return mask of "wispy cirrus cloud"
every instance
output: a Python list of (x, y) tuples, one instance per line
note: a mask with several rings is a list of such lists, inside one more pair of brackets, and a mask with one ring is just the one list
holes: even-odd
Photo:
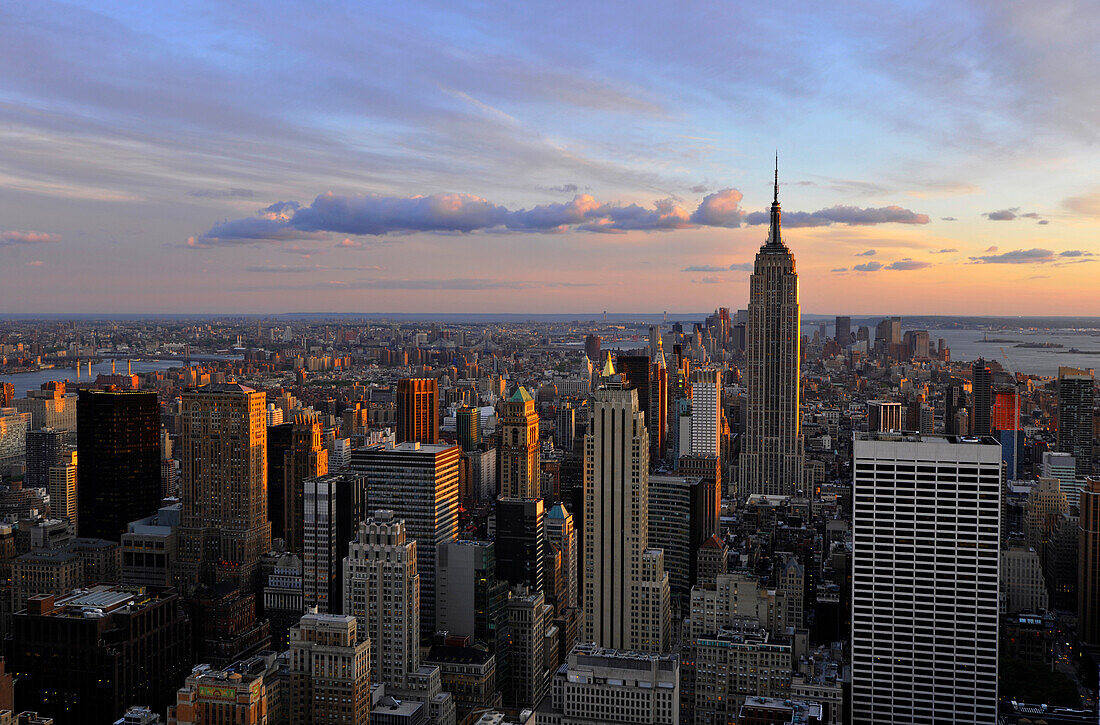
[(744, 262), (740, 263), (733, 263), (727, 266), (715, 265), (692, 265), (684, 268), (682, 272), (723, 272), (728, 271), (751, 272), (754, 268), (754, 262)]
[(1062, 202), (1063, 207), (1074, 213), (1084, 216), (1094, 218), (1100, 218), (1100, 190), (1081, 195), (1070, 197), (1066, 199)]
[[(998, 254), (991, 254), (969, 257), (973, 262), (988, 264), (1024, 264), (1045, 263), (1054, 261), (1056, 255), (1052, 250), (1040, 248), (1014, 250)], [(996, 251), (997, 247), (991, 247), (989, 251)]]
[(857, 253), (856, 256), (874, 256), (878, 251), (874, 249), (869, 249), (862, 252)]
[[(499, 231), (518, 233), (557, 233), (567, 231), (620, 234), (630, 231), (665, 231), (703, 227), (734, 227), (768, 223), (768, 212), (745, 213), (739, 205), (743, 194), (734, 188), (707, 195), (692, 213), (672, 198), (657, 200), (651, 207), (617, 202), (599, 202), (590, 194), (577, 194), (570, 202), (542, 204), (516, 211), (471, 194), (438, 194), (408, 197), (392, 197), (373, 194), (343, 196), (330, 193), (320, 195), (307, 207), (293, 201), (280, 201), (261, 210), (256, 216), (216, 223), (205, 233), (189, 239), (188, 246), (202, 248), (219, 245), (321, 238), (330, 233), (376, 236), (421, 232), (452, 233)], [(785, 215), (785, 223), (791, 226), (865, 225), (890, 223), (927, 224), (928, 217), (897, 206), (865, 209), (854, 207), (838, 206), (813, 212), (792, 212)]]
[(934, 254), (942, 254), (957, 253), (959, 249), (955, 248), (945, 248), (937, 250), (932, 250), (931, 253)]

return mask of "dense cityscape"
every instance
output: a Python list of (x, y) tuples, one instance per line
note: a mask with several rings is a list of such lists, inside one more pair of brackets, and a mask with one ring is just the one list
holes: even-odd
[[(955, 360), (946, 341), (897, 317), (802, 320), (794, 249), (782, 234), (777, 171), (769, 232), (755, 259), (744, 308), (722, 306), (701, 320), (453, 322), (342, 318), (281, 321), (260, 318), (11, 320), (0, 331), (3, 372), (0, 429), (0, 629), (4, 635), (1, 716), (18, 723), (264, 723), (557, 724), (608, 723), (1034, 723), (1094, 723), (1100, 628), (1100, 479), (1096, 474), (1095, 378), (1092, 370), (1060, 366), (1056, 376), (1017, 371), (992, 360)], [(1008, 322), (979, 340), (1008, 360), (1005, 344), (1058, 352), (1052, 343), (1014, 342)], [(14, 381), (42, 380), (24, 391)]]

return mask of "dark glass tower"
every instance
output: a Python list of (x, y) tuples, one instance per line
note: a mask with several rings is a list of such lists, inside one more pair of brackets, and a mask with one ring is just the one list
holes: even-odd
[(992, 434), (992, 372), (983, 359), (979, 358), (972, 368), (972, 382), (973, 402), (971, 427), (974, 436), (987, 436)]
[(80, 391), (77, 408), (78, 446), (77, 493), (81, 536), (118, 541), (130, 522), (151, 515), (160, 506), (160, 419), (156, 392), (107, 389)]

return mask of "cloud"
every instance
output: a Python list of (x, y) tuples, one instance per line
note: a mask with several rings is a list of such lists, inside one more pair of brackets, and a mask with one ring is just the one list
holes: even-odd
[(1067, 250), (1060, 253), (1059, 256), (1064, 257), (1091, 257), (1096, 255), (1092, 252), (1090, 252), (1079, 250)]
[(41, 260), (32, 260), (27, 262), (25, 266), (36, 267), (40, 267), (45, 265), (45, 262)]
[(257, 265), (246, 267), (246, 271), (256, 273), (302, 273), (319, 271), (327, 268), (316, 265)]
[[(790, 227), (806, 227), (827, 226), (833, 224), (864, 225), (890, 223), (913, 224), (926, 224), (930, 221), (926, 214), (919, 214), (896, 205), (874, 208), (866, 208), (839, 205), (813, 212), (787, 212), (783, 214), (783, 225)], [(746, 215), (745, 220), (747, 224), (763, 224), (769, 221), (769, 212), (754, 212)]]
[(744, 215), (739, 205), (743, 197), (742, 193), (735, 189), (725, 189), (705, 196), (697, 209), (691, 216), (691, 221), (700, 225), (723, 227), (739, 227)]
[(1012, 208), (985, 213), (982, 215), (986, 217), (990, 220), (997, 221), (1004, 221), (1013, 220), (1016, 218), (1019, 207), (1014, 207)]
[(883, 268), (882, 264), (876, 261), (872, 261), (863, 264), (852, 266), (853, 271), (870, 272), (874, 272)]
[(1037, 222), (1040, 225), (1047, 225), (1049, 224), (1049, 220), (1043, 219), (1042, 219)]
[(734, 263), (727, 266), (713, 265), (694, 265), (686, 267), (681, 271), (685, 272), (721, 272), (730, 271), (751, 272), (754, 268), (754, 262), (743, 262), (741, 263)]
[(856, 254), (856, 256), (873, 256), (878, 252), (874, 249), (869, 249), (862, 252)]
[(187, 192), (187, 195), (199, 198), (253, 198), (255, 194), (253, 190), (245, 188), (229, 188), (227, 189), (196, 189)]
[(703, 194), (708, 193), (709, 189), (706, 185), (702, 184), (698, 184), (693, 186), (688, 189), (694, 193)]
[(698, 283), (707, 284), (714, 284), (721, 283), (723, 280), (720, 278), (712, 276), (705, 276), (695, 281)]
[(937, 250), (932, 250), (932, 254), (940, 254), (957, 253), (959, 249), (955, 248), (944, 248)]
[(840, 268), (834, 268), (830, 271), (836, 273), (846, 272), (848, 271), (848, 267), (842, 267)]
[[(276, 202), (251, 217), (216, 222), (206, 233), (190, 238), (187, 243), (192, 248), (324, 238), (329, 234), (376, 236), (422, 232), (461, 233), (492, 231), (532, 233), (558, 233), (571, 230), (598, 233), (623, 233), (629, 231), (664, 231), (704, 226), (730, 228), (748, 224), (768, 223), (768, 212), (745, 213), (740, 206), (742, 193), (734, 188), (708, 194), (691, 214), (672, 197), (656, 201), (650, 208), (631, 203), (597, 201), (591, 194), (576, 194), (570, 202), (538, 205), (513, 211), (475, 195), (457, 193), (407, 197), (390, 197), (374, 194), (344, 196), (326, 192), (305, 207), (293, 201)], [(789, 212), (784, 219), (789, 226), (826, 226), (834, 223), (856, 225), (888, 223), (925, 224), (929, 217), (896, 206), (866, 209), (838, 206), (813, 212)], [(339, 246), (354, 246), (340, 241)]]
[(884, 268), (888, 270), (909, 271), (923, 269), (932, 266), (932, 263), (925, 261), (921, 261), (909, 259), (904, 259), (893, 262)]
[(561, 193), (576, 193), (580, 190), (577, 184), (570, 183), (557, 186), (548, 187), (550, 191)]
[(957, 217), (948, 216), (946, 217), (941, 217), (942, 222), (943, 221), (957, 221)]
[(1080, 215), (1097, 218), (1100, 218), (1100, 189), (1086, 194), (1067, 198), (1062, 203), (1065, 208)]
[(362, 242), (346, 237), (335, 245), (338, 248), (359, 248), (364, 246)]
[[(1004, 253), (970, 257), (973, 262), (991, 264), (1019, 264), (1046, 263), (1054, 260), (1054, 252), (1048, 249), (1034, 248), (1026, 250), (1015, 250)], [(996, 247), (990, 248), (995, 251)]]
[(34, 245), (46, 243), (56, 242), (60, 240), (60, 235), (35, 231), (0, 231), (0, 247), (4, 246), (25, 245)]
[(989, 247), (984, 250), (987, 253), (993, 253), (998, 251), (999, 247), (995, 245)]

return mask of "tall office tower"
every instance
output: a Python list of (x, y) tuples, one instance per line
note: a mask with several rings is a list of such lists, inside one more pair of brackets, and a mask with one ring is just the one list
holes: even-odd
[(23, 484), (25, 488), (43, 488), (47, 486), (50, 468), (61, 464), (67, 436), (67, 432), (57, 429), (43, 428), (36, 430), (28, 430), (26, 434), (26, 466)]
[(849, 346), (851, 340), (851, 317), (847, 316), (837, 316), (835, 319), (835, 340), (843, 347)]
[(339, 611), (340, 606), (334, 606), (336, 597), (341, 595), (339, 574), (337, 564), (337, 522), (338, 516), (336, 488), (340, 475), (306, 478), (303, 482), (303, 523), (302, 586), (303, 604), (307, 609), (314, 608), (322, 614)]
[(1063, 452), (1071, 453), (1076, 459), (1076, 476), (1082, 478), (1092, 474), (1094, 430), (1094, 389), (1095, 383), (1092, 371), (1060, 366), (1058, 380), (1058, 449)]
[(470, 540), (457, 540), (440, 545), (438, 549), (438, 606), (434, 629), (485, 643), (496, 656), (498, 667), (505, 667), (508, 635), (506, 607), (509, 595), (509, 585), (496, 576), (495, 546), (493, 542)]
[(546, 540), (561, 553), (563, 569), (565, 573), (565, 596), (557, 603), (558, 611), (579, 606), (578, 577), (578, 544), (572, 516), (561, 502), (555, 504), (547, 514), (545, 520)]
[(372, 681), (383, 683), (389, 688), (407, 689), (408, 675), (419, 668), (420, 622), (419, 601), (421, 577), (418, 573), (418, 542), (407, 537), (405, 523), (395, 517), (394, 512), (380, 510), (370, 519), (361, 523), (345, 562), (345, 576), (343, 588), (344, 613), (357, 618), (361, 632), (370, 639), (374, 653), (370, 663)]
[(79, 465), (77, 473), (78, 514), (84, 536), (118, 541), (130, 522), (154, 513), (160, 505), (160, 417), (156, 393), (150, 391), (90, 390), (80, 390), (77, 408)]
[(991, 440), (890, 433), (857, 434), (854, 443), (852, 605), (852, 725), (874, 724), (993, 723), (997, 716), (997, 677), (1001, 471), (1001, 447)]
[(456, 412), (457, 442), (464, 451), (471, 451), (479, 448), (482, 440), (480, 421), (480, 409), (475, 406), (462, 406)]
[(1100, 478), (1087, 477), (1085, 481), (1085, 487), (1081, 492), (1078, 570), (1078, 637), (1082, 643), (1094, 647), (1100, 644)]
[(268, 501), (269, 516), (272, 521), (272, 537), (285, 539), (287, 551), (301, 551), (303, 544), (303, 480), (328, 473), (328, 450), (322, 445), (322, 426), (316, 413), (297, 412), (291, 421), (269, 428), (267, 445)]
[(600, 335), (590, 334), (585, 337), (584, 345), (585, 349), (585, 353), (589, 360), (595, 363), (600, 362), (601, 352), (601, 339)]
[(992, 408), (993, 402), (992, 379), (992, 372), (983, 359), (979, 358), (972, 367), (972, 394), (971, 433), (975, 436), (987, 436), (992, 434)]
[(207, 385), (181, 394), (181, 523), (178, 533), (178, 579), (185, 590), (198, 583), (213, 584), (230, 581), (249, 593), (259, 588), (259, 560), (271, 547), (271, 525), (267, 516), (266, 421), (265, 394), (237, 383)]
[(546, 533), (544, 527), (544, 501), (540, 498), (513, 498), (499, 497), (495, 514), (496, 540), (496, 564), (498, 577), (514, 586), (523, 586), (532, 592), (544, 591), (544, 561), (546, 554)]
[(570, 401), (562, 401), (559, 406), (556, 413), (555, 428), (555, 444), (559, 449), (568, 453), (572, 451), (575, 437), (576, 417), (576, 410)]
[(511, 637), (504, 700), (507, 705), (516, 709), (535, 708), (547, 693), (550, 682), (550, 656), (547, 633), (552, 626), (553, 608), (545, 603), (545, 596), (541, 591), (512, 596), (507, 603), (508, 621)]
[(903, 429), (903, 413), (902, 404), (898, 402), (872, 400), (867, 402), (867, 428), (869, 432), (899, 431)]
[(355, 450), (352, 454), (352, 468), (367, 478), (368, 510), (390, 510), (398, 520), (403, 520), (409, 536), (417, 542), (417, 559), (420, 578), (420, 604), (421, 630), (427, 638), (433, 630), (435, 614), (436, 551), (439, 545), (454, 540), (458, 531), (458, 487), (460, 448), (456, 445), (425, 445), (415, 442), (406, 442), (392, 447), (376, 446)]
[(633, 388), (637, 390), (639, 410), (645, 414), (648, 420), (650, 408), (652, 362), (648, 355), (617, 355), (615, 362), (615, 369), (620, 375), (625, 387)]
[(612, 374), (594, 394), (591, 427), (585, 437), (584, 500), (584, 592), (583, 641), (621, 649), (662, 652), (669, 641), (670, 594), (668, 574), (664, 571), (663, 552), (648, 548), (648, 493), (649, 447), (644, 415), (639, 409), (637, 389), (626, 389)]
[(290, 630), (290, 665), (289, 722), (340, 725), (364, 725), (368, 724), (371, 705), (370, 680), (370, 639), (358, 634), (356, 617), (340, 615), (309, 613), (302, 617), (299, 623)]
[(696, 370), (691, 373), (691, 418), (690, 451), (681, 455), (702, 456), (718, 456), (721, 452), (720, 438), (721, 434), (721, 397), (722, 393), (721, 378), (721, 370)]
[(419, 442), (425, 444), (439, 444), (439, 396), (437, 380), (429, 378), (406, 378), (398, 381), (396, 400), (396, 438), (398, 443), (407, 442)]
[(965, 407), (965, 398), (962, 386), (957, 383), (953, 383), (946, 388), (944, 407), (944, 435), (965, 435), (968, 431), (959, 429), (959, 414)]
[(650, 394), (649, 407), (646, 412), (647, 429), (650, 434), (650, 450), (651, 460), (655, 462), (664, 460), (667, 450), (668, 416), (668, 371), (662, 345), (658, 337), (658, 356), (653, 358), (650, 375)]
[[(698, 555), (700, 547), (718, 532), (719, 501), (714, 484), (700, 477), (689, 477), (685, 475), (651, 475), (649, 481), (649, 506), (648, 521), (650, 546), (664, 550), (665, 569), (669, 574), (670, 586), (674, 602), (685, 612), (690, 601), (690, 588), (697, 583)], [(673, 616), (680, 616), (679, 610)]]
[(781, 240), (777, 172), (769, 237), (756, 256), (750, 287), (747, 359), (745, 381), (747, 389), (746, 427), (739, 464), (740, 494), (795, 494), (802, 486), (804, 446), (800, 431), (800, 311), (797, 274), (793, 255)]
[(50, 498), (50, 517), (66, 521), (74, 534), (78, 534), (78, 504), (77, 485), (78, 455), (76, 451), (66, 451), (58, 464), (49, 468), (47, 480), (47, 488)]
[(540, 477), (539, 419), (533, 397), (521, 385), (504, 405), (499, 423), (501, 433), (500, 460), (501, 482), (501, 496), (509, 498), (538, 498), (541, 492)]
[(892, 344), (897, 344), (902, 341), (901, 324), (901, 317), (891, 317), (885, 318), (879, 322), (876, 328), (876, 342), (881, 341), (887, 348)]
[(1065, 495), (1069, 506), (1078, 507), (1081, 489), (1083, 488), (1083, 478), (1080, 482), (1076, 478), (1076, 461), (1074, 456), (1068, 453), (1053, 451), (1044, 451), (1041, 460), (1041, 477), (1052, 478), (1059, 480), (1061, 490)]

